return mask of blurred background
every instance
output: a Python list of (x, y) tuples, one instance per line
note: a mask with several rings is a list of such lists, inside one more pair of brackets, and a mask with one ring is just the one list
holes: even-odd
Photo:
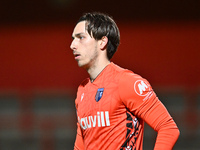
[[(125, 0), (121, 1), (113, 0), (103, 0), (99, 1), (89, 0), (36, 0), (32, 1), (22, 0), (1, 0), (0, 3), (0, 150), (72, 150), (76, 132), (76, 114), (74, 104), (77, 88), (81, 81), (88, 76), (85, 70), (78, 67), (76, 62), (69, 47), (71, 42), (71, 35), (75, 24), (78, 19), (83, 13), (91, 11), (98, 11), (107, 13), (115, 19), (119, 27), (121, 34), (121, 43), (117, 52), (113, 58), (112, 61), (121, 66), (132, 70), (136, 73), (141, 75), (149, 81), (160, 99), (167, 108), (177, 124), (181, 133), (174, 149), (179, 150), (196, 150), (200, 148), (200, 66), (200, 0), (157, 0), (153, 1), (145, 0), (141, 1), (131, 0)], [(150, 127), (146, 126), (145, 131), (144, 146), (144, 150), (153, 150), (156, 134)]]

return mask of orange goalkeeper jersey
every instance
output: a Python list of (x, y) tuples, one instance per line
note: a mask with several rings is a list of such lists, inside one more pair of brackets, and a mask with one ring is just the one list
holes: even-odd
[(154, 149), (170, 150), (174, 145), (179, 135), (179, 131), (175, 123), (162, 103), (159, 101), (147, 80), (136, 74), (128, 70), (122, 68), (111, 62), (98, 76), (92, 83), (89, 78), (82, 82), (78, 89), (77, 96), (75, 101), (78, 121), (77, 124), (77, 133), (74, 148), (76, 150), (143, 150), (143, 142), (144, 122), (150, 125), (158, 133)]

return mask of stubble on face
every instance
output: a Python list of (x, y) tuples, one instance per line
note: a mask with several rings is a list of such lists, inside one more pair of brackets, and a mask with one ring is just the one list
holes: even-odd
[(78, 66), (83, 68), (87, 70), (98, 67), (96, 65), (98, 64), (95, 62), (98, 62), (98, 48), (97, 43), (93, 43), (95, 44), (90, 48), (87, 49), (85, 54), (81, 55), (84, 57), (82, 57), (83, 59), (78, 61)]

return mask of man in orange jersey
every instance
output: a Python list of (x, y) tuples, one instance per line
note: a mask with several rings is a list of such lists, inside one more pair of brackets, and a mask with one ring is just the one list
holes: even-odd
[(147, 80), (129, 70), (121, 68), (112, 62), (110, 60), (118, 48), (120, 37), (119, 31), (117, 26), (113, 19), (107, 15), (100, 13), (85, 13), (78, 21), (73, 31), (72, 36), (73, 40), (70, 47), (79, 66), (87, 70), (89, 74), (90, 78), (85, 79), (78, 88), (77, 97), (75, 101), (78, 121), (77, 124), (77, 131), (76, 140), (74, 146), (75, 150), (143, 150), (143, 143), (144, 121), (157, 132), (156, 142), (154, 148), (156, 150), (171, 150), (178, 139), (179, 131), (174, 121), (164, 106), (157, 97)]

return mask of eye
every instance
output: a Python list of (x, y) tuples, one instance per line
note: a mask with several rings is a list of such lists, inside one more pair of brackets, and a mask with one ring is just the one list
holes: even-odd
[(84, 37), (82, 36), (80, 36), (79, 39), (84, 39)]

